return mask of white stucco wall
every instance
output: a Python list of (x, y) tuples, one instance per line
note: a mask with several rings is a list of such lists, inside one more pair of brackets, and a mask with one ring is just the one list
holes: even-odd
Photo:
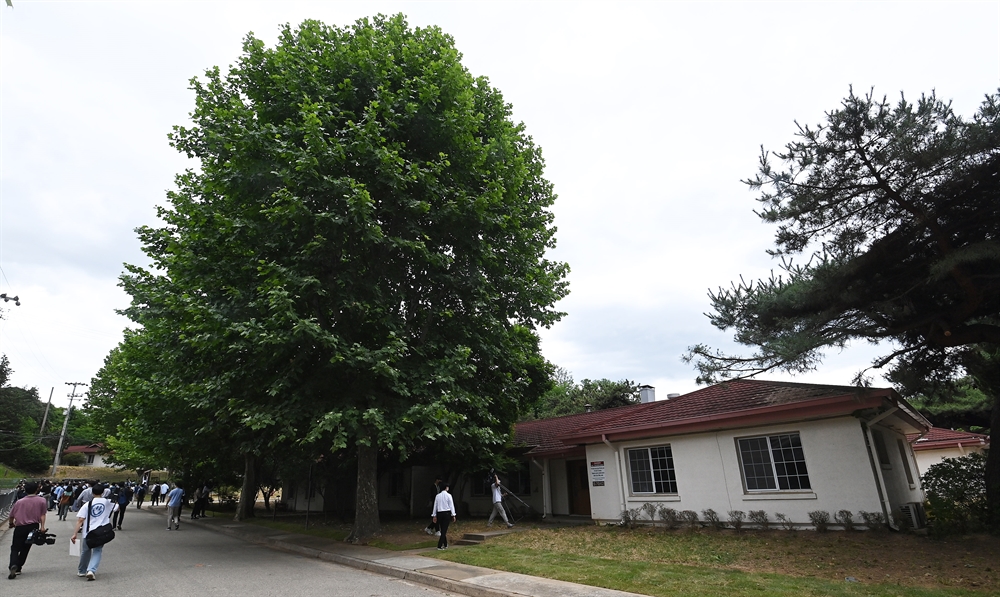
[(921, 476), (926, 473), (929, 467), (942, 461), (948, 458), (956, 458), (967, 455), (973, 452), (978, 452), (983, 450), (984, 446), (975, 445), (977, 446), (967, 446), (960, 449), (958, 447), (915, 451), (916, 463), (918, 469)]
[[(603, 444), (587, 445), (588, 461), (604, 460), (607, 481), (604, 487), (591, 487), (591, 501), (594, 519), (601, 521), (618, 521), (623, 508), (621, 490), (624, 486), (625, 507), (636, 508), (647, 502), (664, 504), (677, 510), (693, 510), (701, 514), (703, 509), (713, 508), (724, 521), (729, 510), (765, 510), (773, 521), (775, 513), (783, 513), (796, 523), (809, 524), (808, 511), (827, 510), (832, 516), (840, 509), (856, 511), (882, 511), (860, 421), (850, 416), (838, 418), (737, 430), (713, 432), (613, 443), (614, 450)], [(787, 433), (797, 432), (800, 436), (811, 486), (811, 490), (795, 491), (749, 492), (744, 489), (736, 438)], [(630, 484), (618, 465), (627, 467), (627, 448), (659, 446), (670, 444), (678, 485), (678, 495), (632, 494)]]

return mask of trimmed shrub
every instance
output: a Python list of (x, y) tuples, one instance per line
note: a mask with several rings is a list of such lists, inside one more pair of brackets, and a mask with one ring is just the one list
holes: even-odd
[(746, 516), (745, 512), (738, 510), (732, 510), (727, 512), (729, 525), (730, 524), (738, 533), (741, 532)]
[(707, 509), (702, 511), (702, 516), (704, 519), (713, 529), (718, 530), (724, 528), (724, 524), (721, 521), (719, 517), (717, 512), (712, 509)]
[(621, 516), (621, 525), (630, 529), (634, 529), (642, 512), (641, 508), (632, 508), (623, 510)]
[(868, 530), (876, 532), (886, 531), (886, 522), (885, 517), (882, 512), (875, 512), (859, 511), (859, 514)]
[(680, 515), (675, 509), (661, 505), (658, 512), (660, 518), (665, 524), (666, 530), (672, 530), (678, 528), (680, 521)]
[(700, 527), (698, 513), (692, 510), (685, 510), (681, 512), (681, 516), (684, 521), (690, 529), (695, 529)]
[(855, 522), (853, 518), (853, 513), (849, 510), (839, 510), (834, 517), (835, 521), (840, 524), (845, 531), (851, 531), (855, 530)]
[(652, 523), (655, 530), (656, 522), (657, 510), (658, 508), (656, 504), (650, 503), (645, 503), (641, 508), (642, 512), (646, 514)]
[(817, 532), (827, 532), (830, 520), (830, 516), (829, 512), (816, 510), (808, 513), (808, 515)]
[(786, 515), (782, 513), (776, 513), (775, 517), (784, 530), (789, 531), (793, 531), (797, 528), (793, 522)]
[(753, 510), (748, 513), (749, 520), (761, 530), (769, 530), (770, 522), (767, 512), (763, 510)]

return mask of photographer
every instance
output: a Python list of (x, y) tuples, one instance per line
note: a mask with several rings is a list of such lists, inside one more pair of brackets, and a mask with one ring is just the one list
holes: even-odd
[(21, 573), (31, 547), (31, 543), (27, 541), (28, 534), (37, 529), (46, 532), (45, 524), (47, 505), (46, 499), (38, 495), (39, 484), (34, 482), (27, 482), (24, 487), (26, 495), (15, 503), (9, 515), (9, 526), (14, 528), (12, 540), (8, 579), (13, 579)]
[(492, 478), (491, 485), (493, 508), (488, 520), (488, 526), (492, 526), (493, 520), (498, 513), (508, 528), (515, 526), (508, 520), (502, 501), (503, 495), (505, 495), (502, 491), (503, 487), (498, 476), (493, 469), (491, 473)]

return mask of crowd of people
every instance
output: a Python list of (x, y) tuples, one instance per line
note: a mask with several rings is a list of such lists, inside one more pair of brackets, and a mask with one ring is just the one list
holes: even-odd
[[(139, 510), (148, 495), (151, 506), (163, 505), (168, 511), (167, 530), (180, 530), (181, 508), (185, 502), (186, 493), (181, 483), (173, 484), (130, 480), (122, 482), (104, 483), (96, 480), (59, 481), (21, 481), (16, 488), (16, 499), (8, 517), (8, 525), (13, 531), (7, 579), (16, 579), (21, 573), (33, 543), (33, 533), (47, 533), (46, 519), (49, 512), (55, 512), (58, 521), (66, 521), (71, 514), (75, 520), (75, 528), (70, 540), (74, 545), (80, 539), (80, 558), (78, 564), (78, 576), (94, 581), (103, 553), (103, 545), (90, 547), (86, 538), (90, 531), (108, 525), (113, 530), (122, 531), (127, 506), (134, 503)], [(211, 484), (206, 482), (197, 487), (193, 496), (190, 518), (195, 519), (205, 516), (211, 493)]]

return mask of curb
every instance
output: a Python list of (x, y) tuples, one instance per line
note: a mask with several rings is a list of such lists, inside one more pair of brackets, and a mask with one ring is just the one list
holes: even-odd
[(287, 552), (314, 558), (386, 576), (394, 577), (432, 587), (441, 590), (473, 597), (524, 597), (525, 594), (480, 586), (408, 569), (399, 568), (382, 563), (324, 551), (319, 549), (290, 544), (276, 539), (251, 537), (225, 526), (204, 524), (194, 519), (191, 524), (251, 543)]

